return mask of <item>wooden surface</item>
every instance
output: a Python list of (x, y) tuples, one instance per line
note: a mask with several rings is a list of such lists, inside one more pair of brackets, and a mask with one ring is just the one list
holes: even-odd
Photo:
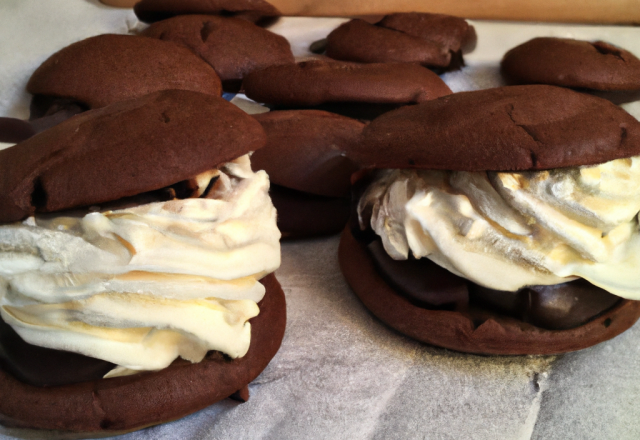
[[(640, 0), (468, 0), (294, 0), (268, 0), (285, 15), (294, 16), (339, 16), (376, 15), (397, 12), (428, 12), (449, 14), (472, 19), (489, 19), (523, 21), (601, 23), (614, 23), (627, 24), (640, 23)], [(138, 0), (99, 0), (104, 3), (120, 7), (131, 7)]]

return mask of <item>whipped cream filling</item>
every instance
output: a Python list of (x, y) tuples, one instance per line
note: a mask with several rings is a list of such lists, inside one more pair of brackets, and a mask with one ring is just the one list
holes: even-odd
[(133, 370), (156, 370), (164, 368), (179, 356), (193, 362), (201, 361), (209, 350), (218, 350), (233, 358), (245, 356), (250, 344), (251, 328), (248, 320), (260, 313), (257, 304), (265, 294), (265, 287), (257, 281), (280, 266), (280, 231), (276, 228), (276, 213), (268, 194), (270, 180), (264, 171), (252, 172), (248, 156), (244, 156), (220, 168), (195, 177), (198, 195), (202, 195), (211, 182), (210, 189), (205, 197), (151, 203), (113, 211), (35, 216), (21, 222), (0, 227), (0, 313), (22, 338), (35, 345), (79, 353), (118, 364), (115, 375), (128, 374)]
[(529, 285), (548, 285), (562, 283), (581, 277), (615, 295), (630, 299), (640, 300), (640, 238), (638, 222), (640, 207), (640, 156), (615, 160), (594, 166), (575, 167), (533, 172), (451, 172), (407, 169), (380, 171), (359, 202), (360, 226), (366, 228), (363, 212), (371, 212), (370, 226), (380, 236), (385, 249), (396, 260), (407, 259), (410, 251), (416, 258), (426, 257), (452, 272), (483, 286), (497, 290), (514, 291)]

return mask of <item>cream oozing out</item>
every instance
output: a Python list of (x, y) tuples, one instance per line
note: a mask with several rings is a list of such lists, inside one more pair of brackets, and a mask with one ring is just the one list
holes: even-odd
[(206, 197), (156, 202), (124, 209), (73, 216), (53, 215), (31, 217), (24, 222), (0, 226), (0, 311), (3, 319), (28, 342), (40, 346), (76, 352), (115, 363), (121, 375), (131, 370), (156, 370), (166, 367), (179, 356), (194, 362), (201, 361), (208, 350), (218, 350), (234, 358), (244, 356), (249, 348), (251, 332), (249, 319), (259, 314), (258, 304), (266, 291), (258, 280), (280, 266), (280, 233), (276, 226), (276, 213), (268, 194), (269, 181), (265, 171), (253, 172), (246, 155), (220, 168), (196, 177), (201, 194), (213, 177), (218, 177)]
[(598, 165), (529, 172), (456, 172), (417, 170), (381, 170), (358, 204), (360, 221), (363, 228), (362, 212), (371, 210), (371, 227), (379, 235), (386, 250), (395, 260), (407, 259), (410, 251), (416, 258), (427, 257), (455, 274), (492, 289), (514, 291), (525, 286), (558, 284), (580, 277), (616, 295), (630, 299), (640, 299), (640, 237), (638, 223), (640, 207), (640, 156), (609, 161)]

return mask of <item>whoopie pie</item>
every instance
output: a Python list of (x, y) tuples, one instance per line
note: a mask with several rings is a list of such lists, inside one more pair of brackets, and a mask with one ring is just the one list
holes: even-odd
[(280, 265), (280, 249), (275, 210), (268, 196), (269, 181), (266, 173), (251, 171), (248, 153), (262, 147), (267, 139), (259, 123), (221, 98), (193, 91), (167, 90), (79, 114), (0, 153), (0, 362), (0, 420), (5, 426), (57, 430), (105, 435), (129, 431), (179, 418), (229, 396), (248, 399), (247, 385), (263, 370), (279, 348), (284, 332), (286, 313), (284, 295), (272, 272)]
[(640, 272), (637, 266), (640, 199), (640, 122), (607, 100), (552, 86), (535, 85), (508, 87), (459, 93), (390, 112), (376, 119), (363, 130), (363, 142), (352, 151), (352, 157), (372, 171), (361, 174), (355, 186), (359, 199), (351, 228), (345, 229), (339, 251), (341, 267), (351, 287), (373, 314), (398, 331), (427, 343), (466, 352), (489, 354), (550, 354), (582, 349), (613, 337), (630, 327), (640, 315)]

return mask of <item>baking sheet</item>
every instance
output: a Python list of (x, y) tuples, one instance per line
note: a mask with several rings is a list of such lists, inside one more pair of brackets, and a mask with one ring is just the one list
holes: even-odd
[[(466, 355), (417, 343), (382, 325), (366, 311), (344, 282), (337, 263), (338, 237), (283, 243), (283, 263), (277, 274), (287, 296), (288, 324), (282, 348), (261, 376), (250, 385), (251, 399), (242, 405), (228, 399), (183, 419), (118, 437), (122, 439), (406, 439), (416, 438), (437, 439), (636, 439), (640, 438), (640, 412), (637, 403), (640, 398), (640, 325), (610, 341), (580, 352), (558, 356), (523, 356), (501, 357)], [(0, 116), (26, 117), (29, 99), (23, 88), (31, 72), (54, 51), (74, 41), (104, 32), (125, 33), (140, 26), (130, 11), (108, 8), (90, 0), (0, 0)], [(631, 27), (518, 24), (475, 21), (479, 45), (467, 58), (467, 68), (443, 76), (454, 91), (491, 87), (502, 83), (496, 69), (501, 55), (510, 48), (537, 35), (571, 36), (588, 39), (606, 39), (640, 55), (640, 29)], [(308, 56), (308, 44), (324, 36), (345, 19), (282, 18), (271, 29), (288, 37), (297, 56)], [(0, 439), (61, 437), (52, 434), (0, 428)], [(637, 103), (626, 106), (639, 118)]]

